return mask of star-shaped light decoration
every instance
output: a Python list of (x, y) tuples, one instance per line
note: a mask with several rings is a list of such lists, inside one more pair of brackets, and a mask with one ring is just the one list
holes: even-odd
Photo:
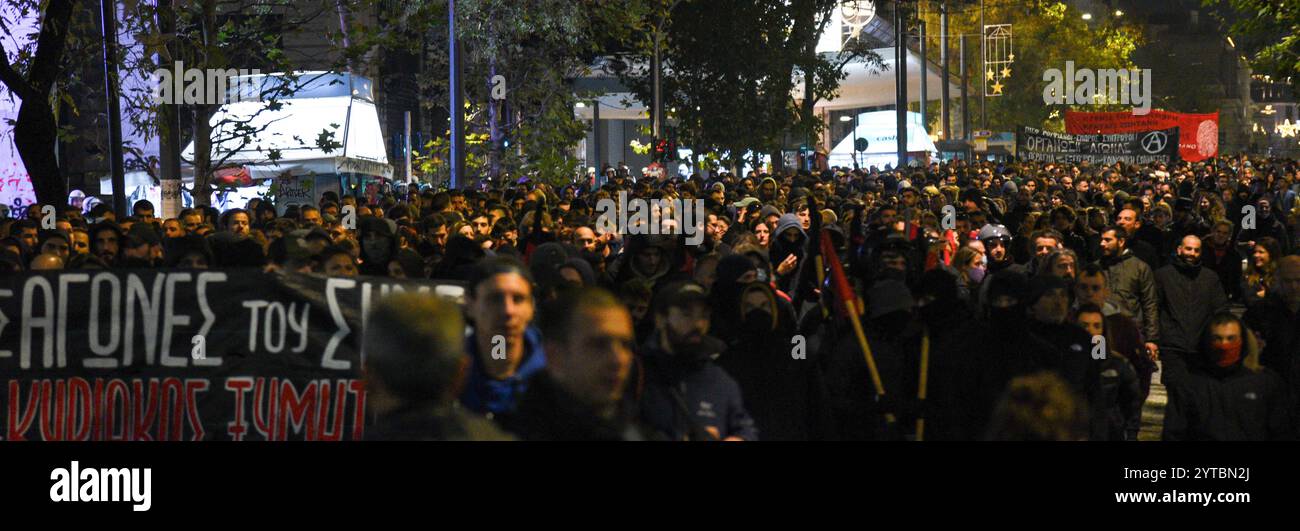
[(1014, 62), (1015, 58), (1015, 54), (1013, 52), (1008, 55), (1008, 60)]
[(1011, 73), (1011, 71), (1009, 67), (1004, 66), (1002, 70), (1000, 72), (1001, 77), (1005, 78), (1006, 77), (1010, 77)]
[(995, 76), (993, 69), (989, 69), (986, 73), (986, 78), (991, 81), (994, 80), (994, 76)]
[(992, 85), (994, 95), (1001, 95), (1002, 93), (1003, 85), (998, 81)]

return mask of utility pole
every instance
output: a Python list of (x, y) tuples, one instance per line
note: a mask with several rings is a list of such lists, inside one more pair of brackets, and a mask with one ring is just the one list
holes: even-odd
[(123, 217), (128, 216), (125, 191), (120, 107), (118, 82), (116, 16), (116, 4), (114, 0), (101, 0), (105, 87), (105, 95), (108, 115), (109, 137), (109, 160), (113, 193), (113, 209), (116, 214)]
[(907, 75), (907, 61), (906, 36), (903, 12), (903, 4), (901, 0), (896, 0), (895, 5), (894, 22), (896, 42), (895, 50), (896, 78), (896, 148), (897, 160), (896, 169), (904, 167), (907, 162), (907, 108), (908, 104)]
[(928, 134), (928, 72), (929, 68), (927, 50), (927, 40), (926, 21), (919, 11), (919, 7), (917, 15), (919, 27), (919, 51), (921, 59), (920, 88), (920, 114), (922, 127)]
[[(156, 206), (162, 219), (177, 218), (182, 207), (181, 170), (180, 114), (177, 102), (164, 102), (159, 107), (159, 120), (161, 204)], [(158, 25), (161, 33), (165, 35), (175, 35), (175, 21), (174, 0), (158, 0)], [(174, 62), (178, 57), (179, 44), (173, 39), (166, 44), (167, 53), (163, 55)]]
[(941, 104), (942, 136), (945, 141), (951, 140), (950, 117), (949, 58), (948, 33), (949, 32), (947, 7), (946, 1), (940, 4), (940, 24), (941, 28), (940, 43), (940, 56), (942, 78), (941, 91)]
[(457, 37), (455, 0), (449, 0), (449, 48), (450, 70), (449, 82), (450, 94), (450, 168), (448, 188), (453, 189), (461, 185), (464, 178), (465, 153), (464, 132), (464, 105), (462, 87), (462, 64), (461, 51)]

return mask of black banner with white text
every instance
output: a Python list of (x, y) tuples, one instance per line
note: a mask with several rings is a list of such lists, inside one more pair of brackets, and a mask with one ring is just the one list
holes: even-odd
[(360, 377), (360, 335), (369, 306), (392, 291), (420, 291), (458, 298), (463, 288), (457, 285), (375, 278), (327, 278), (313, 275), (265, 273), (251, 270), (171, 271), (141, 270), (31, 273), (0, 280), (0, 440), (140, 441), (145, 440), (355, 440), (364, 436), (365, 394)]

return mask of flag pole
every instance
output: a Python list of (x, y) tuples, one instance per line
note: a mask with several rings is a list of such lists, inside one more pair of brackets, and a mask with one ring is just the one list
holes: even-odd
[[(920, 373), (918, 391), (918, 400), (923, 407), (927, 394), (928, 370), (930, 345), (930, 335), (927, 327), (923, 326), (921, 346)], [(923, 441), (924, 429), (924, 410), (922, 407), (921, 412), (916, 421), (916, 441)]]

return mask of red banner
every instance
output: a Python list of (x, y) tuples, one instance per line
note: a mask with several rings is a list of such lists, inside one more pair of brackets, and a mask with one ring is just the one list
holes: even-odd
[(1067, 111), (1065, 119), (1066, 131), (1070, 134), (1114, 134), (1166, 129), (1176, 127), (1180, 128), (1179, 155), (1184, 160), (1194, 162), (1217, 156), (1219, 140), (1218, 127), (1219, 117), (1218, 113), (1196, 114), (1178, 113), (1158, 110), (1153, 110), (1146, 115), (1136, 116), (1129, 112), (1087, 112)]

